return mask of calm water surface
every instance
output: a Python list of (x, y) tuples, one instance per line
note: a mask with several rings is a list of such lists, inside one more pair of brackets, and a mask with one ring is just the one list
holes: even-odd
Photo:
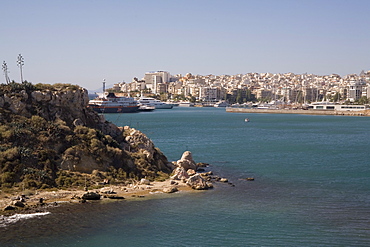
[[(169, 160), (178, 160), (185, 150), (192, 151), (195, 162), (206, 162), (211, 164), (210, 170), (227, 178), (234, 183), (235, 187), (224, 184), (216, 183), (213, 190), (191, 194), (159, 195), (152, 200), (125, 201), (105, 204), (99, 203), (61, 207), (52, 210), (51, 214), (21, 221), (0, 229), (0, 246), (254, 246), (370, 246), (370, 154), (369, 149), (370, 131), (370, 118), (359, 117), (225, 113), (225, 109), (209, 108), (175, 108), (171, 110), (158, 110), (148, 113), (126, 114), (106, 114), (106, 119), (118, 125), (129, 125), (146, 133), (167, 156)], [(245, 177), (255, 177), (255, 182), (246, 181)], [(251, 119), (248, 123), (244, 122), (245, 117)]]

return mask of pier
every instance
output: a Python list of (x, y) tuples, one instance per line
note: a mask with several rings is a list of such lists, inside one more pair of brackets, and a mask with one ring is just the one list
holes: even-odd
[(310, 109), (306, 110), (300, 109), (265, 109), (247, 108), (243, 108), (227, 107), (225, 112), (240, 113), (253, 113), (284, 114), (294, 114), (315, 115), (333, 115), (354, 116), (370, 116), (370, 110), (358, 111), (347, 111), (325, 110), (314, 110)]

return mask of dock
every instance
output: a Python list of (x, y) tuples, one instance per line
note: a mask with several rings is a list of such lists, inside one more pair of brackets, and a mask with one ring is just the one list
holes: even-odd
[(233, 107), (227, 107), (225, 112), (238, 113), (255, 113), (276, 114), (292, 114), (313, 115), (331, 115), (352, 116), (370, 116), (370, 110), (358, 111), (345, 111), (325, 110), (314, 110), (310, 109), (306, 110), (300, 109), (263, 109), (249, 108), (245, 108), (239, 107), (241, 108)]

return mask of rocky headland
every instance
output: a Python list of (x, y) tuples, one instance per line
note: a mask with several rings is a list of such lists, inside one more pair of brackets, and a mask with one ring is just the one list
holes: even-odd
[(76, 202), (81, 203), (95, 199), (123, 199), (141, 197), (159, 192), (168, 193), (189, 189), (204, 190), (213, 187), (211, 180), (224, 182), (226, 181), (212, 175), (212, 172), (202, 172), (204, 163), (195, 163), (189, 150), (184, 153), (179, 161), (169, 162), (166, 157), (145, 134), (129, 126), (119, 127), (105, 120), (103, 115), (98, 114), (88, 107), (88, 94), (86, 90), (78, 86), (67, 84), (50, 85), (46, 84), (14, 83), (0, 85), (0, 205), (3, 214), (11, 214), (23, 211), (37, 211), (60, 202)]

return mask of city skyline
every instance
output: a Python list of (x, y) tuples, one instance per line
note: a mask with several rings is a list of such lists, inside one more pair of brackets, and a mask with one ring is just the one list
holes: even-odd
[[(368, 27), (370, 23), (370, 1), (363, 0), (347, 1), (338, 0), (316, 1), (266, 0), (258, 1), (116, 1), (20, 1), (2, 1), (4, 25), (0, 27), (1, 33), (0, 59), (7, 63), (10, 80), (20, 81), (19, 69), (16, 64), (18, 53), (24, 57), (23, 78), (34, 83), (72, 83), (91, 89), (99, 88), (104, 78), (110, 84), (124, 81), (129, 82), (135, 77), (142, 78), (145, 72), (163, 70), (176, 74), (206, 74), (223, 75), (244, 74), (252, 72), (263, 73), (291, 73), (300, 74), (306, 73), (320, 75), (337, 74), (344, 76), (348, 74), (358, 74), (363, 70), (370, 70), (370, 57), (368, 53), (370, 34)], [(5, 83), (5, 75), (0, 78), (0, 83)]]

